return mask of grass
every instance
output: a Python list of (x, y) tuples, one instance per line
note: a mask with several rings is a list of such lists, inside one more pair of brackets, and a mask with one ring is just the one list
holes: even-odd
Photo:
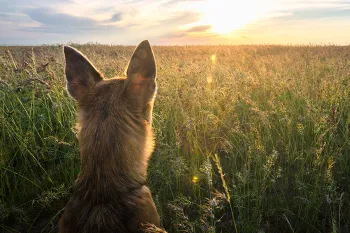
[[(342, 233), (350, 230), (350, 47), (330, 46), (174, 46), (170, 47), (154, 47), (158, 68), (158, 96), (155, 104), (153, 125), (156, 135), (156, 149), (150, 162), (148, 180), (164, 227), (170, 232), (216, 232), (321, 232)], [(56, 232), (58, 219), (70, 195), (70, 189), (79, 171), (79, 151), (75, 127), (75, 104), (65, 91), (64, 63), (62, 46), (41, 46), (37, 47), (0, 47), (0, 232)], [(92, 44), (76, 46), (108, 77), (122, 75), (134, 48)]]

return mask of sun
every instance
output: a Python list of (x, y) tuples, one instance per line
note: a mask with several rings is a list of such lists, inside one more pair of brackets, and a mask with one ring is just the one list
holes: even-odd
[(235, 0), (231, 1), (221, 0), (209, 0), (202, 6), (201, 10), (203, 15), (202, 22), (200, 22), (207, 25), (211, 25), (211, 31), (218, 34), (228, 34), (232, 32), (240, 29), (249, 23), (255, 20), (259, 15), (258, 8), (259, 0), (251, 0), (239, 1)]

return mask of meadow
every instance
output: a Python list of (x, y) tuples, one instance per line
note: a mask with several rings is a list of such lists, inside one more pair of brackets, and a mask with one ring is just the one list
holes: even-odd
[[(254, 46), (153, 46), (157, 64), (158, 93), (155, 104), (153, 125), (156, 137), (156, 148), (150, 161), (148, 172), (148, 181), (164, 227), (170, 233), (186, 232), (190, 233), (309, 232), (346, 233), (350, 230), (350, 46), (284, 46), (272, 45)], [(65, 85), (63, 49), (61, 45), (30, 47), (0, 47), (0, 232), (57, 232), (57, 223), (71, 192), (71, 187), (79, 172), (79, 144), (76, 137), (76, 103), (66, 92)], [(134, 47), (91, 44), (82, 45), (71, 44), (86, 55), (107, 78), (123, 75)]]

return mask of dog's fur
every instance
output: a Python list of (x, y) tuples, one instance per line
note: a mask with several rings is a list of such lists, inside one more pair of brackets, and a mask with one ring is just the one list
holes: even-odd
[(59, 224), (59, 232), (64, 233), (121, 233), (142, 232), (142, 225), (149, 223), (159, 227), (160, 221), (150, 190), (145, 184), (148, 160), (154, 148), (154, 139), (151, 127), (153, 105), (156, 91), (156, 66), (152, 50), (148, 41), (142, 41), (134, 52), (128, 66), (126, 78), (104, 79), (100, 73), (84, 55), (73, 48), (68, 46), (64, 46), (64, 51), (66, 62), (65, 72), (68, 92), (78, 102), (78, 117), (81, 166), (79, 175), (74, 185), (72, 197), (66, 206)]

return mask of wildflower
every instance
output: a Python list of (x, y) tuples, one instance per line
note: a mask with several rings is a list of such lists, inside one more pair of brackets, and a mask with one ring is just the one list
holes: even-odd
[(299, 123), (297, 125), (298, 130), (302, 130), (303, 128), (303, 124)]
[(329, 171), (330, 170), (333, 168), (333, 167), (335, 163), (333, 156), (332, 156), (328, 158), (328, 162), (327, 165), (329, 166), (327, 166)]
[(300, 134), (302, 134), (304, 129), (304, 127), (302, 123), (298, 123), (297, 126), (297, 128)]

